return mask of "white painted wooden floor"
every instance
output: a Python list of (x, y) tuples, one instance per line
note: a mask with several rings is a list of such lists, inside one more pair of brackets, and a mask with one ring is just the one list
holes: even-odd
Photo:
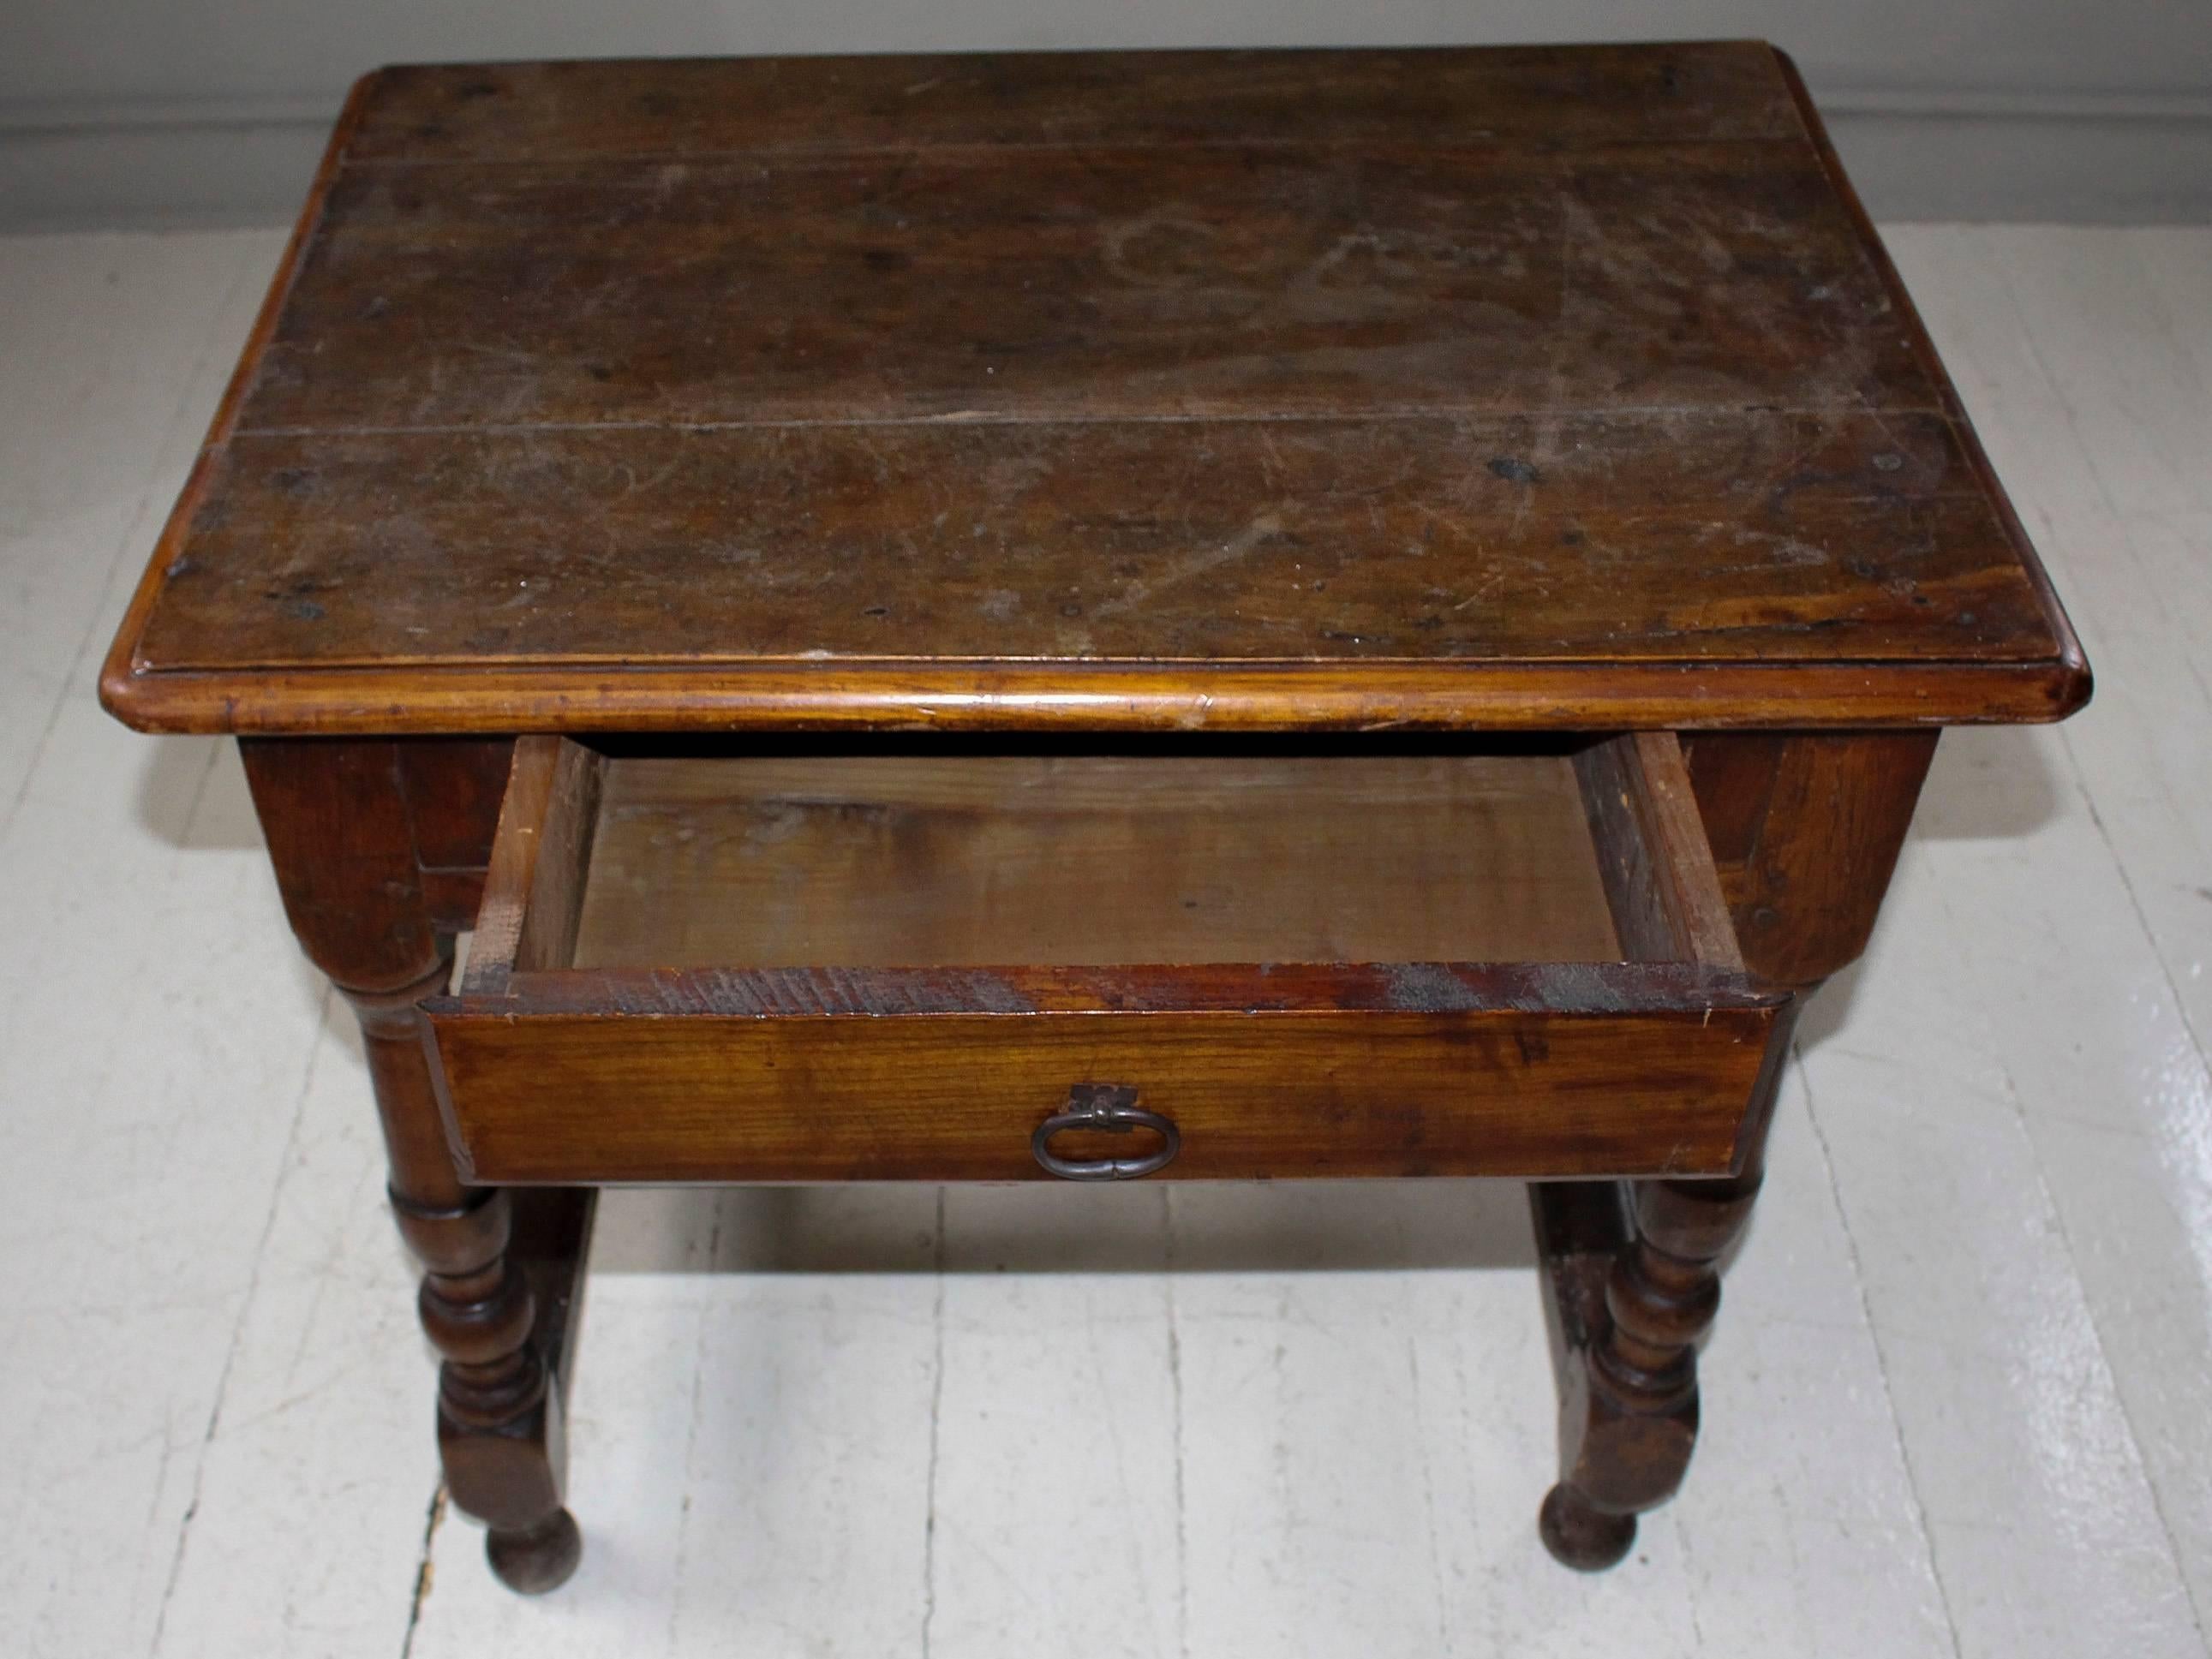
[(212, 408), (280, 241), (274, 234), (0, 240), (0, 1651), (33, 1655), (1285, 1655), (1680, 1654), (2201, 1655), (2212, 1593), (2212, 232), (1915, 228), (1892, 242), (2087, 639), (2100, 691), (2075, 724), (1947, 738), (1870, 960), (1815, 1004), (1780, 1116), (1769, 1187), (1706, 1361), (1706, 1437), (1685, 1497), (1649, 1521), (1632, 1562), (1595, 1580), (1553, 1567), (1532, 1532), (1553, 1457), (1547, 1364), (1518, 1189), (1466, 1186), (617, 1195), (605, 1206), (574, 1406), (574, 1504), (589, 1541), (579, 1577), (535, 1603), (494, 1588), (474, 1528), (441, 1510), (410, 1273), (383, 1214), (376, 1142), (350, 1024), (290, 950), (234, 754), (214, 741), (133, 738), (94, 707), (95, 665)]

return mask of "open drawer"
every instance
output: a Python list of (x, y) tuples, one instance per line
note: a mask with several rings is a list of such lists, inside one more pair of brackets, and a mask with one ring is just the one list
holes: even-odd
[(1732, 1170), (1784, 1039), (1785, 997), (1746, 979), (1674, 738), (1631, 734), (1566, 749), (1436, 756), (1389, 752), (1010, 756), (931, 750), (818, 756), (604, 750), (549, 737), (519, 741), (470, 962), (458, 994), (425, 1005), (444, 1103), (464, 1175), (489, 1183), (1468, 1175), (1539, 1176), (1720, 1175)]

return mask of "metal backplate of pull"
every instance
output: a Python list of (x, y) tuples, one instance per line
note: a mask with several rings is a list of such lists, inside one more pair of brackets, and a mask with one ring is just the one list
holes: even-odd
[[(1123, 1085), (1081, 1083), (1072, 1087), (1066, 1107), (1041, 1122), (1031, 1137), (1031, 1148), (1037, 1163), (1051, 1175), (1074, 1181), (1105, 1181), (1136, 1178), (1157, 1172), (1169, 1164), (1179, 1152), (1180, 1133), (1169, 1118), (1136, 1106), (1137, 1089)], [(1081, 1129), (1124, 1134), (1137, 1127), (1152, 1131), (1160, 1138), (1160, 1146), (1140, 1158), (1077, 1160), (1060, 1158), (1051, 1150), (1050, 1142), (1061, 1131)]]

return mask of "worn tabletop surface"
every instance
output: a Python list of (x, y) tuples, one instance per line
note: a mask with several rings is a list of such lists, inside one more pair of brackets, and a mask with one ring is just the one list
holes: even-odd
[(2055, 717), (2087, 695), (2079, 650), (1788, 64), (1764, 46), (609, 63), (390, 69), (356, 88), (238, 376), (115, 648), (104, 694), (134, 724), (239, 731), (472, 731), (759, 726), (1437, 726), (1890, 724)]

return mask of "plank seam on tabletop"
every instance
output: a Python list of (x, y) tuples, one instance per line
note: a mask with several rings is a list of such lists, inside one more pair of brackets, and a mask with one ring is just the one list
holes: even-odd
[(1801, 1043), (1793, 1041), (1790, 1061), (1805, 1098), (1806, 1112), (1836, 1211), (1863, 1318), (1872, 1343), (1893, 1437), (1911, 1499), (1914, 1523), (1925, 1551), (1954, 1659), (1963, 1659), (1964, 1649), (1950, 1590), (1936, 1547), (1920, 1479), (1898, 1413), (1888, 1358), (1867, 1289), (1861, 1254), (1846, 1206)]
[(167, 458), (180, 425), (185, 422), (219, 338), (228, 338), (224, 325), (242, 284), (255, 264), (242, 249), (218, 304), (212, 308), (191, 366), (156, 442), (152, 463), (126, 529), (112, 551), (98, 605), (91, 615), (50, 706), (23, 775), (0, 823), (0, 835), (10, 827), (29, 795), (68, 700), (77, 694), (81, 672), (88, 657), (105, 648), (100, 642), (111, 627), (118, 573), (133, 583), (146, 538), (143, 532), (162, 494)]
[[(1477, 403), (1247, 410), (1236, 412), (1088, 412), (1059, 410), (973, 410), (872, 416), (793, 416), (688, 420), (551, 420), (459, 423), (301, 425), (240, 428), (227, 441), (443, 436), (492, 437), (549, 437), (614, 432), (696, 434), (730, 432), (844, 431), (883, 428), (984, 428), (998, 427), (1091, 427), (1336, 425), (1389, 422), (1502, 426), (1526, 420)], [(1757, 412), (1779, 419), (1928, 415), (1956, 429), (1945, 411), (1914, 404), (1761, 403)], [(1627, 420), (1676, 417), (1726, 422), (1739, 420), (1744, 410), (1726, 405), (1676, 402), (1591, 406), (1567, 410), (1566, 415)]]
[(940, 1185), (936, 1191), (933, 1270), (935, 1281), (933, 1307), (934, 1356), (932, 1383), (926, 1481), (927, 1506), (922, 1559), (922, 1589), (923, 1607), (920, 1644), (921, 1659), (931, 1659), (934, 1620), (937, 1610), (935, 1577), (938, 1492), (941, 1418), (945, 1368), (945, 1342), (946, 1190)]
[[(270, 1187), (266, 1212), (216, 1384), (193, 1474), (191, 1492), (180, 1522), (149, 1649), (149, 1656), (160, 1655), (169, 1607), (179, 1583), (193, 1522), (199, 1508), (207, 1466), (207, 1451), (220, 1432), (231, 1377), (248, 1322), (246, 1316), (257, 1298), (267, 1253), (289, 1176), (298, 1164), (296, 1151), (323, 1046), (319, 1041), (312, 1044), (295, 1096), (294, 1109), (277, 1175)], [(329, 1019), (334, 991), (326, 986), (317, 1005), (317, 1029)]]

